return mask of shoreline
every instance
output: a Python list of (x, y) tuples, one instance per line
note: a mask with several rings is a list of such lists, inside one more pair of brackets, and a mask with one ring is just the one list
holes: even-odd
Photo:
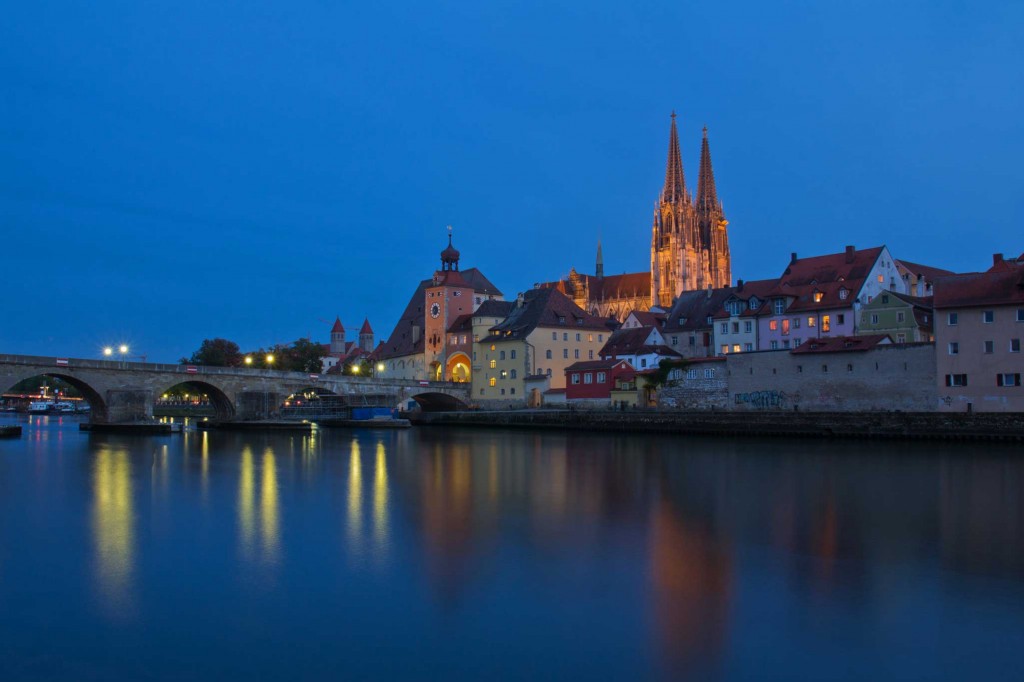
[(470, 426), (686, 434), (720, 436), (793, 437), (871, 439), (927, 439), (981, 441), (1024, 441), (1024, 413), (998, 413), (846, 412), (782, 412), (670, 411), (645, 410), (625, 411), (540, 409), (504, 411), (425, 412), (409, 416), (415, 426)]

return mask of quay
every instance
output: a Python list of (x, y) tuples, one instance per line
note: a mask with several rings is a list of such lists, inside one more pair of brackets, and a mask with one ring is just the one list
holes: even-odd
[(1024, 441), (1024, 413), (840, 412), (790, 412), (776, 411), (754, 412), (641, 410), (630, 411), (534, 409), (501, 411), (425, 412), (412, 416), (412, 423), (419, 426), (503, 427), (625, 432), (642, 432), (726, 436), (846, 438), (859, 439), (933, 439), (983, 441), (987, 440)]
[(22, 427), (19, 425), (6, 425), (4, 426), (0, 426), (0, 438), (16, 438), (22, 436)]

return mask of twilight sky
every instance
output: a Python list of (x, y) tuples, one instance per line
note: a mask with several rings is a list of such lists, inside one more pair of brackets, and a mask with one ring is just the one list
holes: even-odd
[(591, 273), (598, 234), (603, 240), (607, 274), (648, 269), (652, 209), (663, 179), (670, 111), (677, 110), (688, 185), (695, 188), (701, 125), (708, 125), (716, 178), (730, 226), (734, 278), (753, 279), (779, 275), (792, 251), (811, 255), (886, 243), (897, 257), (962, 271), (987, 268), (993, 252), (1024, 251), (1024, 2), (603, 2), (328, 2), (54, 2), (35, 0), (7, 5), (0, 29), (0, 242), (4, 275), (0, 352), (95, 357), (103, 345), (126, 342), (155, 361), (176, 361), (207, 337), (224, 336), (250, 348), (310, 335), (325, 342), (336, 313), (353, 333), (367, 315), (380, 339), (389, 333), (417, 281), (431, 275), (452, 223), (463, 267), (478, 266), (510, 297), (537, 282), (564, 276), (572, 266)]

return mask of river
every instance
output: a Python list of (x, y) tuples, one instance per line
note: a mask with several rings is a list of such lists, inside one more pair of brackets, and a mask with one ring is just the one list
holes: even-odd
[(198, 432), (146, 438), (80, 433), (77, 418), (2, 416), (4, 423), (24, 423), (22, 438), (0, 441), (0, 680), (357, 679), (694, 679), (705, 680), (1024, 679), (1024, 458), (1019, 445), (619, 435), (427, 427), (403, 431), (319, 430), (311, 434)]

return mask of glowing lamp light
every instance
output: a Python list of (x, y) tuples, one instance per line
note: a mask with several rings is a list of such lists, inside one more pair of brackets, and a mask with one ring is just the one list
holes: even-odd
[(120, 354), (126, 354), (129, 352), (129, 348), (127, 345), (123, 344), (121, 345), (120, 345), (118, 350)]
[(383, 372), (385, 369), (385, 364), (383, 363), (378, 363), (376, 368), (378, 372)]
[(267, 364), (272, 364), (274, 361), (274, 355), (272, 354), (268, 354), (265, 359)]
[(108, 357), (113, 355), (113, 348), (108, 346), (103, 348), (103, 355)]
[(253, 363), (253, 359), (251, 356), (247, 356), (243, 359), (246, 365), (250, 365)]

